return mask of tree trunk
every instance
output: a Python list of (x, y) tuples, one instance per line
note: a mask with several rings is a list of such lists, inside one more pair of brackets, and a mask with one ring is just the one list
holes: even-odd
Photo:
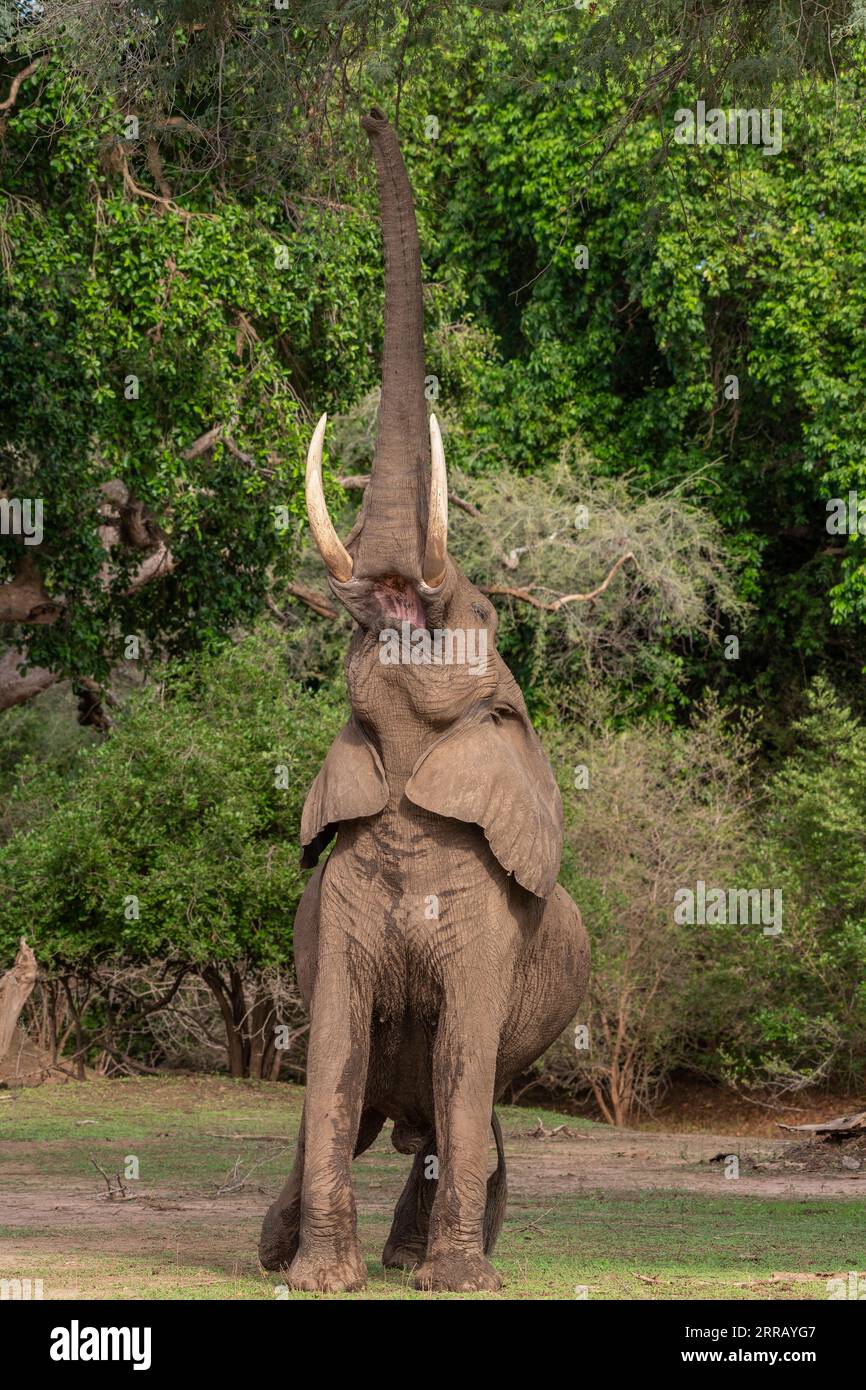
[(14, 966), (0, 980), (0, 1062), (7, 1055), (21, 1012), (34, 987), (37, 974), (37, 961), (31, 949), (22, 936)]
[(272, 996), (268, 992), (259, 990), (249, 1020), (249, 1035), (250, 1051), (249, 1076), (255, 1079), (264, 1079), (269, 1077), (273, 1064), (274, 1042), (274, 1009)]
[(235, 1031), (240, 1043), (241, 1059), (241, 1076), (246, 1077), (250, 1076), (250, 1050), (249, 1023), (241, 973), (235, 966), (231, 966), (229, 972), (231, 988), (231, 1005)]
[(248, 1045), (245, 1053), (243, 1030), (243, 1010), (238, 1014), (238, 1000), (234, 977), (228, 989), (215, 965), (209, 965), (201, 971), (202, 978), (212, 991), (218, 1003), (226, 1031), (227, 1052), (230, 1075), (237, 1078), (247, 1076), (248, 1054)]
[(83, 1082), (86, 1078), (86, 1069), (85, 1058), (87, 1049), (82, 1022), (81, 1013), (76, 1003), (70, 982), (71, 977), (63, 977), (62, 983), (73, 1021), (76, 1047), (72, 1060), (74, 1062), (76, 1079)]

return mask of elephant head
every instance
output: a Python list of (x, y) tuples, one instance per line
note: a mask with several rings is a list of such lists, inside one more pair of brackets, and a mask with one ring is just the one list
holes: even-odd
[(328, 516), (322, 485), (322, 452), (327, 416), (320, 418), (307, 453), (306, 494), (309, 522), (334, 594), (357, 622), (347, 661), (347, 681), (354, 715), (332, 747), (308, 797), (302, 819), (303, 864), (311, 867), (343, 822), (376, 815), (402, 797), (433, 814), (480, 826), (499, 864), (532, 894), (547, 898), (556, 883), (562, 845), (562, 808), (555, 780), (529, 720), (520, 690), (495, 648), (496, 614), (489, 599), (465, 577), (448, 553), (448, 487), (440, 428), (426, 403), (420, 251), (411, 189), (395, 135), (381, 111), (375, 108), (362, 121), (375, 155), (385, 254), (386, 279), (381, 401), (372, 470), (357, 523), (343, 543)]

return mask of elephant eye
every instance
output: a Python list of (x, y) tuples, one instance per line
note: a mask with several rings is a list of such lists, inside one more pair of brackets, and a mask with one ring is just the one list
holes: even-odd
[(477, 604), (473, 604), (472, 609), (475, 614), (481, 621), (485, 621), (488, 616), (488, 611), (484, 606)]

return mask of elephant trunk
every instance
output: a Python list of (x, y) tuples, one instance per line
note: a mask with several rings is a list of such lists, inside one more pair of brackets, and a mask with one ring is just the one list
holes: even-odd
[(361, 120), (375, 156), (385, 257), (384, 347), (382, 361), (382, 386), (377, 438), (371, 476), (364, 500), (363, 517), (355, 558), (355, 575), (392, 572), (416, 578), (421, 574), (427, 530), (430, 449), (425, 389), (422, 288), (419, 243), (411, 188), (395, 134), (381, 110), (375, 107)]

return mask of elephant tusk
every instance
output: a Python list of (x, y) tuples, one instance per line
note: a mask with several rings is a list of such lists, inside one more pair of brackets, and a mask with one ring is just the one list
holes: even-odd
[(306, 464), (305, 491), (307, 511), (312, 534), (324, 562), (331, 575), (339, 582), (345, 583), (352, 577), (353, 561), (338, 536), (329, 516), (324, 496), (322, 478), (322, 449), (328, 414), (323, 414), (319, 420), (309, 446)]
[(428, 524), (423, 569), (423, 581), (430, 588), (437, 588), (445, 579), (447, 553), (448, 505), (447, 471), (441, 435), (436, 417), (432, 413), (429, 421), (431, 448), (431, 474)]

